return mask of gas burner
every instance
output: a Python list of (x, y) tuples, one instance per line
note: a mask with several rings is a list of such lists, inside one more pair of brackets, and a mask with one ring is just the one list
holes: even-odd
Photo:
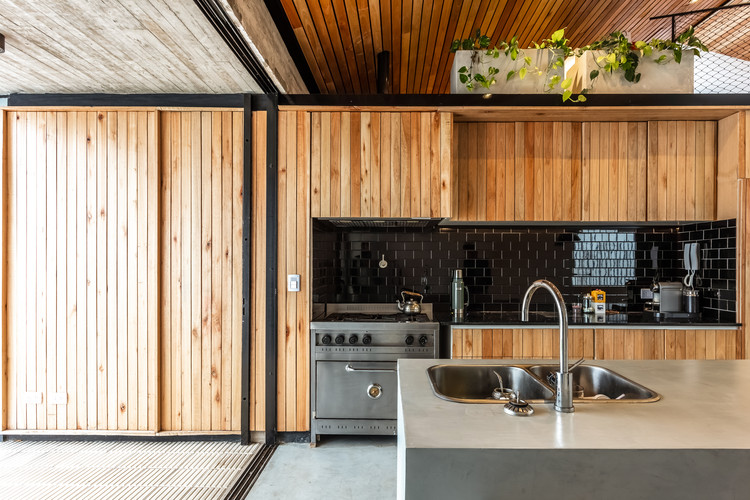
[(343, 322), (347, 321), (352, 322), (372, 322), (395, 323), (417, 323), (430, 321), (426, 314), (408, 315), (403, 313), (385, 314), (359, 313), (331, 313), (321, 321)]

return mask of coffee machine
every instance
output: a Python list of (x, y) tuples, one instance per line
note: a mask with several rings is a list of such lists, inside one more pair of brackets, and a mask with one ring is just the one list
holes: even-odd
[(455, 269), (453, 272), (453, 277), (451, 285), (451, 313), (454, 321), (461, 321), (465, 320), (466, 308), (469, 304), (469, 292), (464, 283), (462, 269)]

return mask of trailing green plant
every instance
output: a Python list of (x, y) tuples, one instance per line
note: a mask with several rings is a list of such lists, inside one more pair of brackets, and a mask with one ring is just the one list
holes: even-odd
[[(497, 46), (490, 47), (491, 41), (489, 36), (481, 34), (480, 30), (475, 31), (475, 36), (460, 40), (454, 40), (449, 50), (454, 53), (458, 50), (471, 50), (471, 64), (458, 69), (459, 80), (469, 91), (473, 91), (477, 84), (488, 89), (497, 82), (496, 76), (499, 72), (499, 68), (490, 64), (484, 74), (478, 71), (481, 54), (496, 59), (502, 54), (514, 61), (521, 57), (522, 64), (520, 68), (509, 71), (505, 76), (505, 82), (517, 76), (522, 81), (531, 70), (539, 75), (548, 74), (558, 69), (564, 68), (565, 58), (573, 54), (573, 50), (568, 44), (568, 40), (564, 35), (564, 28), (556, 31), (548, 38), (543, 40), (539, 43), (533, 42), (533, 49), (548, 49), (551, 53), (547, 67), (541, 68), (534, 65), (532, 59), (519, 48), (516, 35), (508, 41), (500, 40)], [(550, 92), (559, 86), (561, 90), (563, 101), (571, 99), (572, 93), (569, 89), (572, 83), (570, 79), (562, 79), (557, 75), (552, 75), (545, 84), (545, 92)], [(585, 96), (579, 94), (574, 101), (582, 103), (586, 100)]]
[[(630, 42), (625, 34), (619, 31), (613, 32), (607, 37), (577, 50), (576, 56), (581, 57), (586, 51), (603, 50), (605, 54), (596, 58), (595, 60), (600, 69), (606, 72), (611, 73), (622, 71), (625, 79), (630, 82), (636, 83), (640, 81), (641, 75), (638, 71), (640, 60), (645, 56), (650, 56), (655, 52), (672, 52), (672, 58), (663, 53), (654, 61), (659, 64), (665, 64), (673, 60), (679, 64), (682, 58), (683, 51), (691, 51), (700, 58), (701, 52), (708, 52), (707, 47), (694, 35), (694, 29), (691, 25), (686, 31), (681, 34), (673, 41), (669, 40), (653, 39), (649, 42), (642, 41)], [(591, 70), (589, 77), (592, 82), (600, 75), (600, 70)]]
[[(568, 44), (569, 40), (564, 35), (564, 27), (554, 32), (549, 38), (545, 39), (540, 43), (532, 42), (533, 49), (548, 49), (551, 53), (550, 61), (547, 68), (543, 69), (535, 67), (535, 70), (541, 75), (546, 72), (549, 76), (554, 70), (560, 69), (564, 69), (565, 59), (574, 54), (574, 50)], [(572, 92), (570, 88), (572, 84), (572, 78), (561, 79), (559, 75), (553, 74), (545, 84), (545, 91), (549, 92), (554, 90), (559, 85), (561, 90), (563, 103), (572, 98)], [(578, 95), (572, 102), (586, 102), (585, 92)], [(531, 60), (527, 56), (526, 64), (531, 66)]]
[[(514, 37), (508, 42), (500, 40), (499, 46), (490, 47), (491, 40), (489, 36), (481, 34), (481, 30), (477, 29), (474, 37), (469, 37), (462, 40), (454, 40), (451, 45), (450, 52), (454, 53), (458, 50), (472, 50), (471, 63), (469, 67), (463, 66), (458, 70), (459, 79), (466, 87), (469, 91), (473, 91), (476, 83), (488, 89), (497, 81), (495, 77), (499, 72), (499, 68), (489, 65), (486, 73), (475, 72), (475, 68), (478, 68), (479, 59), (481, 54), (497, 59), (501, 52), (515, 61), (518, 56), (520, 51), (517, 42), (517, 37)], [(522, 80), (525, 77), (526, 71), (519, 75)]]

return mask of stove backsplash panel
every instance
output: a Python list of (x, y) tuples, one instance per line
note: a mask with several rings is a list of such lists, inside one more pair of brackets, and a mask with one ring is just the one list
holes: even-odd
[[(608, 302), (624, 304), (627, 300), (626, 281), (658, 276), (666, 280), (682, 279), (682, 241), (691, 236), (704, 238), (708, 262), (701, 280), (709, 298), (715, 290), (721, 298), (705, 299), (706, 313), (734, 312), (734, 278), (729, 278), (736, 265), (716, 246), (735, 244), (728, 235), (735, 221), (719, 221), (709, 230), (698, 224), (670, 227), (659, 226), (630, 228), (566, 228), (558, 226), (519, 228), (456, 227), (421, 230), (394, 228), (362, 231), (321, 229), (314, 225), (313, 242), (313, 302), (341, 302), (358, 303), (395, 301), (403, 287), (425, 294), (425, 302), (432, 302), (437, 310), (448, 310), (452, 268), (465, 269), (465, 284), (470, 289), (471, 311), (517, 311), (524, 292), (533, 280), (543, 278), (550, 280), (560, 288), (567, 303), (579, 294), (599, 287), (607, 292)], [(538, 309), (551, 309), (553, 304), (546, 294), (536, 294), (533, 306)], [(652, 267), (651, 249), (656, 248), (657, 268)], [(381, 268), (382, 259), (388, 264)]]

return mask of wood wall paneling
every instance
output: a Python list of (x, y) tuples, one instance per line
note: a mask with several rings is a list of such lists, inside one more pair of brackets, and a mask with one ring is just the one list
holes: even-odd
[(8, 409), (7, 394), (8, 363), (7, 356), (7, 284), (8, 266), (7, 262), (8, 254), (6, 247), (7, 237), (8, 192), (7, 187), (8, 180), (7, 163), (8, 144), (5, 132), (6, 124), (6, 110), (0, 110), (0, 303), (0, 425), (0, 431), (5, 430), (7, 425), (7, 413)]
[(161, 389), (163, 393), (161, 429), (173, 431), (210, 430), (239, 430), (239, 401), (241, 333), (241, 271), (242, 189), (242, 148), (244, 131), (241, 111), (162, 112), (161, 124), (163, 179), (161, 195), (162, 244), (163, 262), (160, 279), (162, 285), (161, 348)]
[(159, 112), (152, 110), (93, 110), (89, 111), (15, 111), (4, 113), (8, 147), (6, 210), (3, 217), (7, 224), (8, 314), (7, 328), (9, 369), (8, 428), (16, 430), (240, 430), (241, 249), (242, 168), (232, 168), (242, 164), (243, 131), (242, 112)]
[[(310, 282), (311, 180), (311, 167), (318, 160), (311, 158), (311, 112), (279, 112), (278, 229), (278, 280), (285, 283), (287, 274), (299, 274), (301, 278), (300, 292), (287, 292), (285, 286), (278, 291), (278, 369), (277, 431), (309, 431), (309, 361)], [(321, 142), (321, 169), (326, 162), (323, 155), (330, 154)], [(330, 116), (321, 117), (321, 124), (328, 121)], [(370, 154), (369, 147), (362, 154)]]
[[(23, 112), (6, 112), (7, 138), (9, 149), (6, 177), (8, 181), (7, 223), (8, 279), (8, 355), (11, 384), (8, 389), (8, 429), (78, 430), (141, 430), (155, 427), (159, 401), (155, 357), (157, 349), (156, 307), (148, 307), (148, 300), (158, 301), (155, 276), (158, 247), (155, 243), (157, 212), (148, 213), (149, 202), (156, 206), (158, 179), (156, 111), (124, 112), (89, 111), (73, 112), (55, 111)], [(124, 379), (127, 390), (117, 390)], [(127, 344), (132, 351), (120, 349)]]
[(252, 143), (253, 160), (252, 233), (251, 284), (251, 351), (250, 429), (254, 431), (265, 431), (265, 395), (266, 299), (266, 217), (267, 213), (265, 200), (266, 186), (266, 161), (267, 111), (253, 112), (252, 128), (253, 132)]
[(452, 118), (450, 113), (386, 112), (337, 112), (311, 112), (311, 135), (309, 146), (311, 170), (311, 212), (313, 217), (444, 217), (450, 215), (451, 201)]
[(746, 325), (750, 317), (750, 280), (750, 245), (750, 179), (744, 178), (738, 181), (739, 187), (739, 211), (737, 225), (737, 322), (743, 324), (740, 331), (745, 342), (741, 342), (743, 351), (741, 357), (745, 359), (750, 351), (750, 328)]

